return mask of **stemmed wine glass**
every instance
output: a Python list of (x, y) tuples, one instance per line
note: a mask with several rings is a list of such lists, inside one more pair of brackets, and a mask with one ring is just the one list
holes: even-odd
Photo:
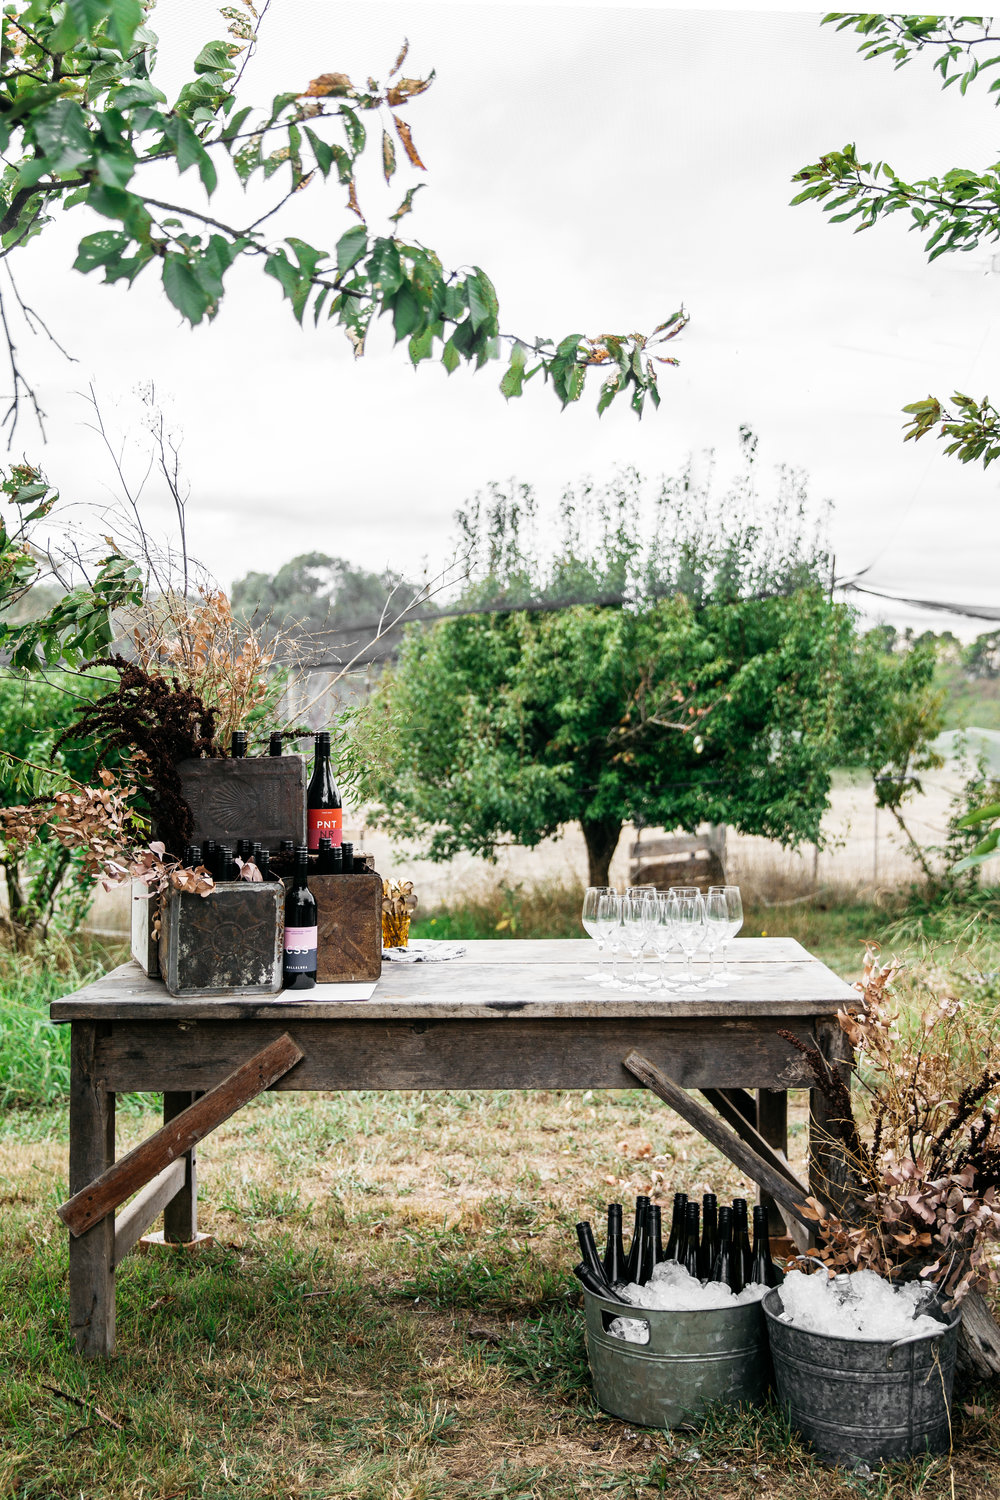
[(652, 935), (655, 919), (656, 888), (650, 884), (628, 887), (626, 893), (627, 897), (641, 902), (645, 932), (643, 944), (632, 978), (635, 983), (656, 983), (656, 975), (648, 975), (643, 972), (643, 960), (646, 949), (652, 947)]
[(698, 978), (692, 967), (694, 955), (705, 937), (705, 911), (703, 898), (697, 889), (686, 889), (676, 893), (672, 899), (672, 920), (675, 934), (687, 961), (687, 971), (677, 976), (692, 983), (685, 988), (698, 987)]
[(626, 895), (621, 901), (621, 919), (624, 937), (624, 944), (632, 959), (632, 970), (628, 982), (624, 987), (634, 991), (638, 990), (640, 982), (639, 968), (644, 947), (649, 934), (647, 911), (652, 905), (646, 892), (635, 896)]
[(726, 983), (740, 982), (743, 976), (733, 972), (728, 965), (728, 945), (741, 929), (743, 924), (743, 912), (740, 888), (734, 885), (709, 887), (709, 900), (719, 896), (726, 907), (725, 930), (720, 942), (723, 960), (722, 977)]
[[(588, 887), (585, 893), (581, 919), (584, 929), (597, 945), (599, 959), (606, 947), (606, 936), (599, 919), (599, 902), (601, 897), (613, 893), (611, 887)], [(604, 982), (607, 976), (600, 964), (594, 971), (583, 977), (589, 982)]]
[(675, 986), (666, 977), (665, 959), (677, 941), (673, 926), (670, 896), (665, 893), (658, 893), (654, 900), (654, 914), (651, 938), (652, 944), (658, 960), (656, 980), (658, 989), (662, 992), (670, 992)]
[(623, 987), (618, 977), (618, 951), (623, 946), (624, 938), (622, 926), (622, 899), (615, 891), (608, 889), (599, 895), (597, 905), (597, 927), (612, 955), (612, 971), (610, 977), (605, 977), (603, 981), (606, 987), (617, 988)]
[(705, 900), (705, 932), (704, 947), (709, 956), (710, 964), (709, 977), (704, 981), (705, 987), (726, 987), (726, 977), (716, 977), (714, 957), (717, 950), (721, 951), (724, 943), (729, 940), (729, 921), (728, 908), (724, 891), (711, 887)]

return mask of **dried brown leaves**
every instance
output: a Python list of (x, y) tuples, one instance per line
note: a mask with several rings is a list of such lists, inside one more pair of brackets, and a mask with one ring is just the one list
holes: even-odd
[(411, 917), (418, 903), (412, 882), (383, 880), (382, 923), (383, 945), (387, 947), (401, 947), (407, 944)]

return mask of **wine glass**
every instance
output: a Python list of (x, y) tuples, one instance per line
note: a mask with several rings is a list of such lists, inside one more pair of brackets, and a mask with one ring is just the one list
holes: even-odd
[[(606, 947), (606, 937), (599, 920), (598, 911), (600, 897), (611, 893), (611, 887), (588, 887), (584, 897), (581, 920), (584, 929), (597, 945), (599, 959)], [(603, 982), (607, 976), (599, 965), (594, 971), (583, 977), (589, 982)]]
[(723, 950), (723, 944), (729, 940), (729, 912), (724, 890), (711, 887), (705, 900), (705, 933), (704, 946), (710, 957), (710, 975), (704, 982), (707, 987), (725, 987), (727, 980), (727, 972), (724, 967), (722, 977), (716, 977), (714, 970), (714, 955), (717, 950)]
[(628, 983), (625, 987), (634, 991), (639, 988), (639, 966), (648, 933), (646, 910), (651, 904), (645, 894), (637, 896), (624, 896), (621, 903), (621, 920), (624, 936), (624, 943), (632, 959), (632, 970)]
[(656, 982), (656, 976), (646, 976), (643, 972), (643, 955), (646, 949), (651, 947), (652, 930), (654, 925), (654, 913), (653, 906), (657, 894), (656, 888), (651, 884), (628, 887), (626, 894), (628, 898), (642, 902), (646, 932), (642, 951), (639, 958), (637, 968), (633, 975), (633, 982)]
[(606, 987), (622, 988), (617, 971), (619, 949), (623, 946), (623, 935), (621, 923), (622, 909), (622, 898), (610, 888), (599, 896), (597, 906), (597, 926), (603, 937), (605, 945), (612, 954), (612, 973), (602, 981)]
[(673, 925), (676, 936), (687, 962), (687, 971), (680, 976), (697, 987), (697, 976), (692, 968), (694, 955), (705, 936), (705, 915), (704, 902), (700, 892), (695, 889), (673, 897)]
[(672, 917), (671, 902), (668, 893), (659, 893), (654, 902), (655, 914), (651, 936), (652, 944), (658, 960), (657, 971), (657, 986), (660, 991), (669, 992), (675, 987), (666, 977), (665, 959), (676, 943)]
[(741, 981), (743, 977), (729, 968), (727, 951), (729, 944), (743, 926), (743, 912), (740, 888), (734, 885), (710, 887), (709, 896), (718, 893), (724, 898), (727, 916), (725, 933), (720, 944), (723, 957), (723, 978), (728, 983)]

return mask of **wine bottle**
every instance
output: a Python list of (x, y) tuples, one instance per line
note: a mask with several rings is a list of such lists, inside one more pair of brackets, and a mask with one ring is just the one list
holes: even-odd
[(693, 1278), (699, 1278), (699, 1260), (700, 1238), (699, 1228), (700, 1208), (697, 1202), (688, 1202), (685, 1209), (685, 1240), (683, 1264)]
[(710, 1279), (715, 1282), (727, 1283), (734, 1292), (741, 1291), (743, 1285), (742, 1276), (737, 1273), (735, 1278), (739, 1285), (734, 1285), (734, 1274), (737, 1264), (733, 1256), (732, 1225), (733, 1214), (731, 1207), (724, 1207), (718, 1210), (718, 1245)]
[(231, 746), (231, 757), (241, 759), (246, 757), (247, 751), (247, 732), (243, 731), (234, 731), (232, 735)]
[(756, 1205), (753, 1209), (753, 1242), (751, 1272), (749, 1279), (752, 1283), (762, 1284), (772, 1287), (780, 1284), (783, 1278), (781, 1272), (772, 1259), (769, 1241), (768, 1216), (767, 1208)]
[(716, 1194), (708, 1192), (703, 1195), (702, 1206), (702, 1235), (699, 1264), (702, 1280), (710, 1277), (716, 1252), (718, 1212)]
[(606, 1299), (617, 1300), (603, 1281), (596, 1276), (586, 1263), (582, 1262), (573, 1268), (573, 1272), (584, 1287), (594, 1295)]
[(662, 1208), (656, 1204), (651, 1204), (649, 1212), (649, 1236), (651, 1244), (652, 1265), (651, 1269), (665, 1259), (662, 1241)]
[(629, 1283), (636, 1282), (642, 1262), (643, 1242), (645, 1236), (647, 1211), (650, 1203), (648, 1196), (639, 1195), (636, 1199), (634, 1226), (625, 1268), (625, 1281)]
[(248, 860), (250, 849), (250, 841), (245, 838), (241, 837), (236, 842), (234, 854), (237, 859), (244, 861)]
[(221, 845), (219, 853), (219, 874), (218, 879), (223, 882), (236, 881), (239, 875), (232, 849), (229, 845)]
[(183, 863), (184, 867), (191, 869), (196, 868), (202, 861), (202, 854), (201, 847), (197, 844), (188, 844), (185, 848)]
[(748, 1225), (748, 1207), (746, 1199), (737, 1198), (733, 1200), (733, 1259), (739, 1258), (743, 1286), (747, 1284), (751, 1278), (752, 1264), (752, 1251), (749, 1238)]
[(582, 1221), (576, 1224), (576, 1230), (584, 1263), (597, 1281), (603, 1285), (606, 1295), (611, 1290), (604, 1272), (603, 1265), (599, 1256), (590, 1221)]
[(317, 868), (316, 873), (322, 875), (334, 873), (333, 846), (329, 836), (323, 836), (319, 839)]
[(314, 767), (307, 793), (308, 827), (308, 847), (311, 852), (317, 852), (320, 836), (329, 836), (333, 844), (340, 845), (342, 838), (342, 798), (334, 778), (330, 762), (330, 735), (326, 731), (315, 734), (315, 746)]
[(316, 900), (308, 888), (308, 850), (304, 845), (296, 848), (293, 885), (286, 898), (285, 907), (283, 982), (285, 990), (311, 989), (316, 983), (318, 938)]
[(610, 1203), (607, 1212), (607, 1236), (603, 1267), (606, 1279), (612, 1287), (623, 1280), (626, 1260), (624, 1250), (622, 1230), (622, 1205), (618, 1203)]
[(641, 1256), (637, 1279), (640, 1285), (645, 1285), (650, 1281), (655, 1266), (654, 1221), (656, 1209), (651, 1203), (646, 1213), (643, 1236)]
[(281, 734), (276, 732), (271, 732), (269, 739), (269, 744), (268, 755), (271, 757), (280, 757), (283, 753), (283, 739)]
[(214, 868), (217, 845), (217, 841), (210, 838), (203, 841), (202, 849), (202, 857), (204, 865), (210, 874), (214, 874)]
[(262, 882), (269, 882), (273, 881), (278, 877), (271, 871), (270, 856), (270, 852), (266, 849), (262, 849), (260, 853), (256, 858), (257, 867), (260, 873)]
[(347, 842), (342, 844), (342, 858), (343, 864), (342, 873), (346, 875), (354, 873), (354, 850), (352, 842)]
[(674, 1196), (670, 1236), (666, 1248), (664, 1258), (668, 1260), (678, 1261), (682, 1260), (683, 1244), (685, 1232), (685, 1209), (687, 1202), (687, 1194), (677, 1192)]
[(337, 845), (332, 848), (332, 874), (344, 874), (343, 853), (342, 846)]

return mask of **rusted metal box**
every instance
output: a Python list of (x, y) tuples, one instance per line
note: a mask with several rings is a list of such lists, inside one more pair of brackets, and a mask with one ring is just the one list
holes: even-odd
[(282, 989), (284, 886), (279, 882), (218, 882), (207, 897), (174, 891), (163, 902), (159, 941), (160, 970), (168, 991), (176, 997), (188, 997), (225, 992), (240, 995), (274, 995)]
[(190, 808), (193, 820), (191, 842), (202, 843), (209, 838), (229, 844), (242, 837), (259, 841), (271, 850), (278, 847), (282, 839), (292, 839), (298, 845), (305, 844), (307, 835), (306, 793), (307, 781), (305, 757), (297, 754), (240, 759), (226, 758), (198, 758), (180, 762), (177, 768), (184, 798)]
[(309, 872), (308, 884), (317, 904), (318, 945), (317, 983), (358, 982), (380, 978), (381, 973), (382, 935), (382, 877), (375, 872), (344, 875), (317, 875)]

